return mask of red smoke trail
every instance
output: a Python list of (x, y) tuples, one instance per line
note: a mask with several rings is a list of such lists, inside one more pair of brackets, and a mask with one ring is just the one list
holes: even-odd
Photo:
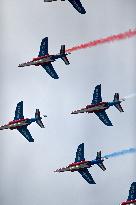
[(100, 44), (102, 44), (115, 41), (123, 40), (127, 38), (132, 38), (130, 37), (136, 36), (136, 29), (131, 30), (131, 28), (129, 31), (122, 33), (114, 35), (99, 39), (83, 44), (76, 46), (75, 46), (71, 48), (66, 50), (66, 52), (73, 52), (78, 50), (87, 48), (99, 45)]

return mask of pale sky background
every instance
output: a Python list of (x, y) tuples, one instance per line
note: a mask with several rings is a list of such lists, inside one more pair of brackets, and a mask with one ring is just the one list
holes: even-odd
[(48, 118), (42, 119), (47, 128), (42, 129), (35, 123), (28, 127), (35, 141), (34, 143), (30, 143), (17, 131), (4, 130), (0, 132), (0, 205), (76, 205), (98, 205), (102, 204), (113, 205), (118, 204), (127, 198), (130, 185), (135, 180), (136, 166), (136, 155), (131, 154), (118, 158), (113, 158), (105, 161), (104, 163), (107, 169), (104, 173), (97, 165), (89, 169), (97, 185), (90, 185), (77, 173), (53, 173), (55, 169), (65, 166), (74, 161), (76, 150), (79, 144), (85, 142), (85, 154), (86, 160), (94, 159), (97, 151), (101, 150), (104, 155), (116, 151), (136, 146), (135, 124), (136, 102), (136, 98), (130, 99), (122, 103), (125, 113), (120, 113), (113, 107), (106, 111), (114, 126), (110, 127), (105, 126), (94, 114), (88, 114), (70, 115), (71, 111), (84, 107), (92, 101), (92, 96), (94, 88), (97, 84), (102, 84), (102, 96), (104, 101), (108, 101), (113, 100), (114, 92), (119, 92), (121, 97), (131, 94), (136, 92), (135, 75), (136, 77), (136, 37), (122, 41), (111, 43), (72, 53), (69, 58), (71, 64), (67, 66), (60, 60), (56, 61), (53, 65), (59, 76), (59, 80), (54, 80), (46, 73), (42, 67), (35, 67), (17, 68), (18, 64), (30, 60), (38, 55), (41, 39), (47, 36), (49, 37), (49, 49), (50, 53), (58, 53), (61, 44), (66, 44), (66, 48), (103, 37), (123, 32), (136, 27), (136, 0), (81, 0), (87, 12), (85, 15), (79, 14), (71, 5), (68, 1), (63, 2), (59, 1), (51, 3), (45, 3), (41, 0), (1, 0), (0, 13), (0, 69), (1, 94), (0, 109), (0, 125), (5, 124), (14, 118), (14, 113), (17, 102), (24, 100), (24, 117), (33, 117), (36, 107), (40, 109), (42, 114), (47, 114)]

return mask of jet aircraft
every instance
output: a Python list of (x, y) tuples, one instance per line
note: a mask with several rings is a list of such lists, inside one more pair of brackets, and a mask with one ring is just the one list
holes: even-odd
[[(0, 127), (0, 130), (7, 129), (12, 129), (10, 130), (16, 129), (30, 142), (34, 142), (34, 140), (31, 135), (28, 129), (27, 130), (27, 126), (31, 124), (32, 122), (36, 122), (41, 128), (44, 128), (44, 126), (41, 120), (43, 118), (41, 118), (39, 109), (36, 109), (35, 116), (35, 117), (30, 119), (28, 118), (24, 118), (23, 113), (23, 101), (22, 101), (18, 103), (16, 107), (14, 120), (9, 122), (9, 123), (5, 125)], [(44, 117), (47, 117), (45, 114)]]
[(42, 41), (41, 43), (40, 50), (38, 57), (31, 59), (33, 60), (25, 63), (19, 64), (18, 68), (19, 67), (23, 67), (33, 65), (37, 66), (41, 65), (52, 78), (57, 79), (59, 78), (51, 63), (55, 61), (60, 58), (64, 61), (66, 65), (69, 65), (70, 64), (66, 56), (71, 53), (65, 53), (65, 45), (61, 45), (60, 53), (55, 55), (52, 55), (48, 54), (48, 37), (45, 37)]
[(78, 171), (86, 181), (90, 184), (96, 184), (94, 180), (88, 170), (88, 168), (89, 168), (96, 164), (97, 165), (104, 171), (106, 170), (106, 169), (103, 163), (104, 159), (104, 158), (101, 157), (101, 151), (97, 152), (97, 154), (96, 159), (95, 159), (91, 161), (86, 161), (84, 157), (84, 143), (83, 143), (79, 145), (77, 150), (76, 155), (75, 162), (71, 164), (70, 163), (67, 167), (61, 168), (56, 170), (55, 172), (59, 172), (72, 171), (70, 172)]
[[(86, 12), (84, 8), (82, 5), (80, 0), (68, 0), (79, 13), (83, 14), (87, 13)], [(51, 2), (56, 1), (58, 0), (44, 0), (44, 2)], [(62, 0), (60, 1), (64, 1), (66, 0)]]
[(132, 204), (132, 205), (136, 204), (136, 182), (133, 182), (131, 185), (129, 192), (129, 195), (127, 201), (121, 203), (121, 205), (123, 205)]
[(86, 107), (79, 110), (74, 111), (70, 114), (86, 113), (84, 112), (89, 113), (95, 113), (104, 124), (108, 126), (112, 126), (112, 124), (107, 115), (105, 111), (107, 109), (112, 106), (115, 106), (120, 112), (124, 112), (122, 107), (121, 106), (121, 102), (125, 100), (126, 99), (119, 99), (119, 93), (115, 93), (114, 98), (115, 99), (111, 102), (102, 102), (101, 91), (101, 84), (96, 86), (94, 91), (92, 103), (91, 105), (87, 105)]

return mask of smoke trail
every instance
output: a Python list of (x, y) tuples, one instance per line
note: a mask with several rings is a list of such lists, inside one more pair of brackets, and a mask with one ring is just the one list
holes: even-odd
[(101, 158), (107, 158), (105, 159), (116, 157), (123, 155), (132, 153), (136, 153), (136, 148), (128, 148), (130, 149), (123, 150), (116, 152), (114, 152), (110, 154), (104, 156)]
[(66, 52), (72, 52), (82, 49), (88, 48), (102, 44), (115, 41), (123, 40), (127, 38), (130, 38), (136, 36), (136, 29), (131, 30), (131, 28), (129, 31), (122, 33), (114, 35), (99, 39), (86, 43), (76, 46), (75, 46), (71, 48), (66, 50)]
[(125, 97), (124, 98), (124, 99), (128, 99), (131, 98), (136, 97), (136, 93), (134, 93), (129, 95)]

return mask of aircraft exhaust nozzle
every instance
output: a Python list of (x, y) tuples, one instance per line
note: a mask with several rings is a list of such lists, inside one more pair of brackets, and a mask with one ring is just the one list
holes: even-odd
[(44, 125), (41, 119), (43, 118), (40, 116), (40, 112), (39, 109), (36, 109), (35, 115), (36, 121), (37, 124), (42, 128), (44, 128)]

